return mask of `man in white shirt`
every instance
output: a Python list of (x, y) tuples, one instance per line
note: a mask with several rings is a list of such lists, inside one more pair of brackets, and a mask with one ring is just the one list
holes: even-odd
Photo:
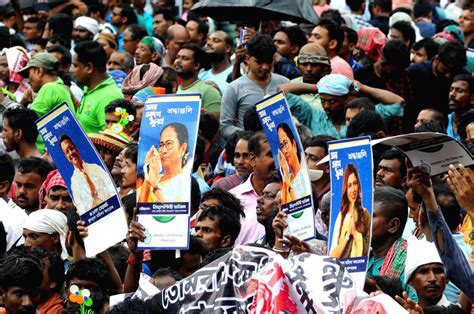
[(74, 171), (71, 177), (71, 187), (74, 203), (81, 215), (94, 208), (116, 194), (113, 184), (110, 177), (107, 173), (101, 166), (84, 162), (81, 157), (76, 147), (68, 136), (64, 134), (61, 137), (60, 142), (61, 148), (66, 158), (74, 167)]

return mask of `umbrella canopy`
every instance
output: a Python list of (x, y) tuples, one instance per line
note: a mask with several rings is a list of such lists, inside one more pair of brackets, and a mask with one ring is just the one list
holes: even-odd
[(259, 21), (268, 20), (290, 21), (296, 23), (305, 23), (316, 24), (319, 18), (310, 4), (308, 0), (201, 0), (193, 6), (191, 10), (202, 15), (207, 16), (220, 21), (230, 21), (253, 20)]

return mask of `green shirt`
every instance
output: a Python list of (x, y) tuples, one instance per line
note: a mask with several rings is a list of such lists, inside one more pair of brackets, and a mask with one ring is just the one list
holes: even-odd
[(59, 77), (56, 81), (47, 83), (42, 86), (33, 101), (31, 105), (31, 109), (36, 112), (39, 117), (41, 117), (50, 111), (57, 106), (65, 102), (66, 102), (74, 114), (75, 111), (74, 104), (69, 91), (68, 87), (64, 85), (63, 81)]
[(97, 85), (94, 89), (90, 90), (86, 87), (84, 89), (84, 95), (76, 114), (78, 121), (86, 133), (97, 133), (105, 128), (105, 108), (112, 100), (123, 98), (123, 96), (120, 90), (117, 86), (112, 78), (109, 77)]
[[(74, 114), (75, 109), (73, 101), (68, 87), (64, 85), (63, 81), (59, 77), (56, 81), (47, 83), (42, 86), (38, 92), (31, 105), (31, 109), (36, 112), (39, 118), (43, 116), (57, 106), (65, 102), (66, 102)], [(45, 146), (41, 136), (38, 136), (36, 143), (37, 148), (40, 153), (44, 153), (45, 150)]]
[(220, 112), (221, 100), (221, 96), (217, 89), (206, 83), (200, 80), (196, 81), (198, 82), (192, 84), (189, 88), (183, 89), (180, 85), (178, 88), (177, 94), (184, 94), (201, 93), (202, 97), (202, 107), (206, 109), (210, 113), (216, 112)]

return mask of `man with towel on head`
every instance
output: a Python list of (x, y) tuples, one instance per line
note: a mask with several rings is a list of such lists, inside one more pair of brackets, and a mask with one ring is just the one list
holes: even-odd
[(43, 183), (40, 189), (39, 193), (40, 207), (41, 209), (45, 208), (54, 209), (66, 214), (67, 209), (72, 205), (72, 199), (68, 192), (66, 184), (64, 180), (57, 169), (49, 173), (46, 179)]
[(347, 129), (344, 110), (346, 104), (350, 102), (360, 92), (378, 101), (375, 110), (383, 119), (388, 119), (392, 116), (403, 116), (403, 98), (391, 92), (384, 90), (370, 87), (349, 79), (345, 76), (340, 74), (331, 74), (321, 78), (316, 85), (302, 83), (303, 86), (308, 86), (308, 89), (304, 88), (298, 90), (298, 92), (315, 91), (319, 94), (323, 110), (314, 108), (300, 97), (293, 94), (286, 95), (292, 114), (298, 121), (311, 129), (313, 135), (329, 135), (338, 139), (345, 138)]
[(93, 40), (94, 36), (98, 34), (99, 30), (99, 26), (98, 22), (94, 19), (89, 17), (83, 16), (79, 16), (74, 22), (74, 26), (72, 36), (75, 45), (79, 42), (89, 40)]
[(48, 209), (42, 209), (34, 212), (29, 215), (26, 220), (23, 227), (23, 235), (25, 247), (37, 247), (60, 254), (62, 259), (65, 260), (68, 258), (68, 254), (66, 250), (66, 236), (68, 231), (66, 215), (56, 210)]

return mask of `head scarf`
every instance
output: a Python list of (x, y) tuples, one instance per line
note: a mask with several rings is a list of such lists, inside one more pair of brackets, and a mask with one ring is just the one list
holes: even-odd
[(158, 39), (154, 37), (150, 36), (146, 36), (142, 38), (141, 43), (143, 43), (147, 45), (153, 53), (154, 52), (155, 52), (162, 56), (165, 54), (165, 48), (162, 42)]
[[(415, 42), (424, 38), (422, 37), (419, 29), (416, 25), (412, 18), (407, 14), (403, 12), (396, 12), (396, 13), (392, 15), (389, 19), (389, 27), (392, 27), (393, 24), (399, 21), (405, 21), (410, 23), (415, 32), (416, 38)], [(390, 33), (389, 31), (389, 36), (387, 37), (390, 37)]]
[(40, 206), (42, 206), (43, 201), (45, 197), (49, 195), (49, 193), (52, 188), (52, 187), (59, 186), (64, 188), (67, 189), (67, 186), (64, 180), (61, 175), (57, 169), (55, 169), (49, 173), (46, 179), (43, 183), (39, 191), (39, 194)]
[(321, 93), (336, 96), (345, 96), (349, 94), (350, 90), (353, 86), (352, 81), (345, 76), (340, 74), (329, 74), (320, 79), (321, 80), (317, 83), (318, 93), (321, 94)]
[(408, 239), (407, 254), (405, 265), (405, 282), (407, 284), (418, 267), (428, 264), (437, 263), (443, 264), (439, 256), (438, 252), (434, 243), (423, 240), (419, 240), (413, 237)]
[(108, 42), (108, 43), (113, 49), (117, 49), (117, 42), (114, 34), (112, 33), (106, 32), (102, 32), (96, 35), (94, 40), (102, 39)]
[(433, 36), (433, 40), (439, 45), (441, 46), (447, 42), (450, 41), (457, 41), (458, 39), (449, 31), (444, 31), (439, 33), (438, 33)]
[(382, 55), (382, 51), (387, 41), (385, 34), (381, 32), (379, 28), (372, 27), (370, 28), (363, 28), (358, 30), (358, 41), (356, 47), (364, 52), (369, 58), (371, 60), (375, 62), (379, 61), (379, 60)]
[(464, 44), (465, 38), (464, 33), (458, 26), (454, 25), (447, 25), (443, 30), (443, 32), (450, 32), (460, 43)]
[[(148, 86), (153, 86), (159, 79), (163, 73), (163, 69), (159, 66), (153, 63), (149, 63), (151, 64), (137, 66), (129, 73), (125, 79), (122, 84), (122, 92), (125, 94), (132, 95), (144, 88)], [(149, 68), (140, 80), (140, 71), (143, 66), (149, 66)]]
[(23, 227), (26, 229), (36, 232), (49, 234), (58, 233), (60, 238), (61, 250), (62, 248), (61, 257), (62, 259), (66, 259), (68, 256), (65, 243), (68, 230), (67, 224), (67, 220), (66, 216), (62, 213), (56, 210), (48, 209), (41, 209), (36, 211), (35, 211), (28, 216)]
[(79, 26), (84, 28), (94, 36), (97, 35), (97, 34), (99, 30), (99, 26), (98, 22), (94, 19), (89, 17), (83, 16), (81, 16), (75, 19), (75, 27)]
[(300, 63), (323, 64), (331, 66), (330, 65), (330, 61), (325, 50), (321, 45), (313, 43), (309, 43), (309, 44), (304, 45), (300, 50), (298, 58), (298, 62)]

